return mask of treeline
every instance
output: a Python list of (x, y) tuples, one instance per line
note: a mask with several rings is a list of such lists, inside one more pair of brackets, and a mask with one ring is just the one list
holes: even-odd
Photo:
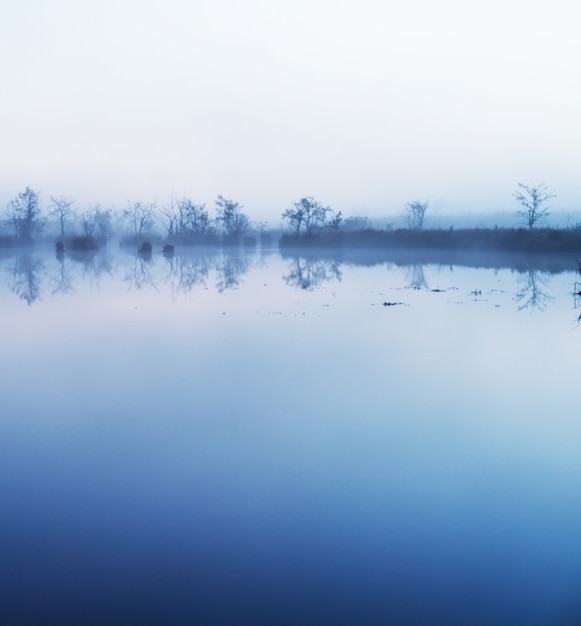
[(186, 245), (225, 245), (251, 242), (258, 234), (265, 242), (269, 238), (266, 223), (252, 223), (239, 202), (219, 196), (215, 199), (213, 216), (205, 204), (197, 203), (188, 197), (173, 198), (165, 205), (135, 201), (128, 202), (125, 209), (117, 212), (97, 205), (81, 208), (71, 198), (51, 196), (48, 206), (42, 207), (39, 192), (28, 187), (7, 204), (3, 225), (5, 230), (0, 235), (0, 245), (30, 245), (40, 236), (56, 238), (63, 246), (65, 242), (72, 242), (87, 249), (104, 244), (116, 235), (122, 244), (140, 244), (147, 240), (159, 240)]
[(336, 212), (310, 196), (299, 199), (282, 212), (280, 218), (284, 226), (276, 230), (269, 228), (266, 222), (252, 222), (238, 201), (217, 196), (212, 211), (203, 203), (197, 203), (187, 196), (180, 198), (174, 197), (165, 205), (136, 201), (128, 202), (125, 209), (117, 212), (95, 205), (82, 209), (70, 198), (52, 196), (47, 207), (42, 206), (39, 192), (28, 187), (8, 203), (3, 224), (5, 233), (0, 233), (0, 246), (29, 245), (40, 235), (56, 240), (57, 250), (71, 249), (90, 250), (106, 244), (115, 235), (122, 244), (151, 247), (151, 242), (185, 246), (256, 245), (268, 245), (277, 241), (282, 248), (332, 247), (341, 248), (418, 248), (452, 250), (467, 250), (474, 249), (498, 252), (511, 251), (522, 252), (579, 253), (581, 249), (581, 224), (565, 229), (538, 228), (538, 224), (550, 214), (545, 202), (555, 195), (547, 191), (545, 186), (529, 187), (520, 184), (515, 197), (524, 209), (515, 213), (528, 228), (425, 229), (424, 224), (429, 202), (412, 201), (406, 204), (402, 216), (408, 228), (395, 229), (391, 223), (380, 229), (371, 227), (371, 220), (366, 217), (351, 217), (344, 219), (341, 212)]

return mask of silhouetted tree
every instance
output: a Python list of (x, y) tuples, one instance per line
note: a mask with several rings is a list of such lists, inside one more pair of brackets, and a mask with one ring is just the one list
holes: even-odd
[(216, 220), (223, 234), (230, 239), (236, 239), (249, 230), (250, 224), (248, 217), (241, 211), (242, 207), (239, 203), (232, 200), (225, 199), (223, 196), (219, 195), (215, 202), (217, 215)]
[(327, 216), (331, 211), (330, 207), (326, 207), (312, 197), (304, 197), (293, 204), (283, 212), (282, 217), (294, 231), (297, 236), (302, 233), (309, 235), (320, 231), (325, 225), (327, 220)]
[(183, 220), (186, 232), (195, 235), (203, 235), (209, 227), (210, 221), (209, 215), (205, 204), (198, 204), (194, 203), (188, 198), (184, 198), (180, 203), (180, 210), (183, 215)]
[(31, 243), (33, 234), (41, 231), (44, 225), (44, 222), (41, 216), (40, 197), (38, 192), (26, 186), (25, 191), (18, 194), (19, 195), (8, 203), (8, 222), (14, 227), (16, 238), (25, 243)]
[(417, 200), (406, 203), (405, 208), (405, 216), (409, 230), (422, 230), (424, 225), (425, 214), (429, 206), (429, 202), (421, 202)]
[(129, 202), (128, 208), (123, 211), (123, 218), (128, 223), (133, 235), (140, 236), (148, 232), (153, 228), (154, 222), (154, 213), (155, 203), (146, 204), (139, 202)]
[(547, 218), (550, 214), (550, 206), (545, 206), (548, 201), (556, 196), (555, 192), (549, 191), (545, 183), (529, 186), (519, 182), (517, 190), (513, 193), (513, 197), (524, 207), (523, 210), (517, 211), (516, 215), (522, 219), (528, 226), (531, 230), (540, 221)]
[(60, 229), (60, 235), (63, 240), (65, 236), (65, 227), (69, 220), (74, 216), (75, 212), (72, 206), (74, 204), (74, 200), (61, 196), (59, 197), (51, 196), (51, 210), (49, 214), (50, 216), (54, 217), (58, 224)]
[(80, 218), (82, 230), (84, 235), (88, 237), (93, 237), (95, 234), (97, 226), (96, 217), (96, 212), (98, 209), (98, 207), (92, 207), (82, 212)]
[(169, 237), (176, 236), (189, 236), (200, 237), (204, 235), (210, 226), (210, 218), (205, 204), (200, 204), (194, 203), (189, 197), (185, 196), (182, 199), (172, 198), (169, 205), (160, 209), (159, 213), (166, 229)]
[(181, 233), (183, 226), (183, 216), (181, 212), (181, 202), (173, 195), (169, 205), (162, 207), (159, 211), (163, 223), (167, 231), (169, 237)]

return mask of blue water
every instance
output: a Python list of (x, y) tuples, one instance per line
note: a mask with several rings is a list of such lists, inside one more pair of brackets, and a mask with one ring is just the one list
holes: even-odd
[(581, 622), (581, 423), (578, 416), (579, 345), (573, 271), (482, 269), (466, 266), (373, 264), (255, 254), (186, 254), (148, 260), (120, 252), (78, 260), (35, 251), (31, 257), (11, 253), (0, 260), (0, 624), (573, 624)]

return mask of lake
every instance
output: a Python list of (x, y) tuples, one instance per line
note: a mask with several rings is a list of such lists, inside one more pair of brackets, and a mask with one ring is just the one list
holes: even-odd
[(579, 380), (580, 332), (575, 298), (576, 264), (571, 258), (479, 259), (471, 257), (440, 261), (411, 251), (401, 258), (370, 254), (261, 251), (179, 251), (169, 259), (155, 249), (151, 259), (115, 248), (90, 256), (56, 256), (52, 250), (3, 251), (0, 260), (0, 624), (24, 624), (577, 624), (581, 621), (581, 432)]

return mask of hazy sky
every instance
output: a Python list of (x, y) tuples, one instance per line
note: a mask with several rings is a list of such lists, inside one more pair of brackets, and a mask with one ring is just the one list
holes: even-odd
[(0, 0), (0, 207), (27, 185), (40, 189), (46, 202), (51, 194), (75, 197), (79, 204), (94, 203), (122, 208), (128, 199), (165, 202), (173, 192), (211, 205), (217, 194), (240, 201), (251, 216), (278, 223), (280, 214), (292, 201), (309, 194), (347, 214), (389, 215), (399, 213), (408, 199), (429, 199), (436, 213), (468, 213), (517, 209), (512, 194), (517, 182), (545, 182), (557, 192), (554, 209), (581, 209), (581, 41), (573, 0), (491, 0), (484, 2), (417, 0), (163, 0)]

